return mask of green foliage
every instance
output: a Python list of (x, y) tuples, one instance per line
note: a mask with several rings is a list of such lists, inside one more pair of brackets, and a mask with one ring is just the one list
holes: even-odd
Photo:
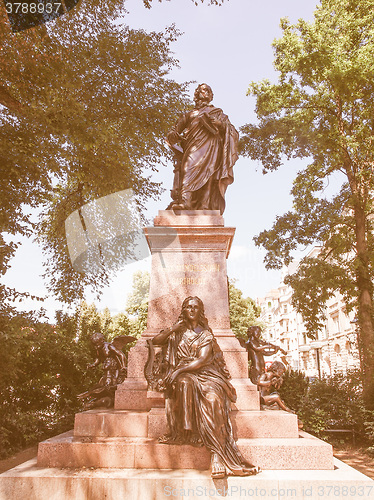
[(323, 432), (327, 429), (347, 429), (354, 430), (358, 439), (368, 446), (371, 439), (370, 435), (367, 431), (366, 423), (372, 413), (365, 409), (363, 397), (362, 384), (359, 371), (351, 371), (345, 376), (341, 374), (336, 374), (330, 377), (315, 380), (311, 383), (305, 396), (301, 400), (298, 414), (304, 424), (305, 429), (320, 437), (330, 438), (332, 437)]
[[(95, 305), (82, 302), (76, 313), (71, 315), (58, 311), (56, 315), (56, 325), (51, 325), (30, 314), (14, 315), (0, 334), (0, 351), (2, 355), (0, 369), (0, 458), (13, 452), (51, 436), (67, 430), (73, 426), (74, 414), (82, 409), (82, 405), (77, 396), (98, 382), (102, 374), (100, 368), (88, 370), (86, 365), (91, 364), (96, 355), (91, 340), (92, 333), (100, 330), (109, 341), (120, 335), (137, 335), (139, 324), (122, 313), (112, 317), (107, 309), (99, 313)], [(131, 345), (129, 343), (123, 351), (128, 351)]]
[(302, 313), (305, 326), (308, 332), (308, 338), (315, 339), (315, 333), (322, 329), (325, 324), (326, 317), (325, 314), (327, 300), (335, 293), (339, 291), (345, 301), (347, 312), (351, 311), (355, 304), (354, 297), (356, 294), (354, 277), (347, 275), (347, 269), (336, 262), (330, 262), (317, 258), (307, 257), (302, 259), (295, 273), (286, 277), (284, 282), (293, 288), (293, 292), (292, 301), (295, 307)]
[(75, 396), (94, 381), (86, 371), (86, 366), (91, 357), (88, 342), (84, 338), (76, 340), (76, 318), (59, 313), (57, 317), (57, 323), (54, 327), (30, 315), (14, 315), (5, 331), (0, 332), (0, 345), (2, 356), (0, 371), (0, 447), (3, 455), (32, 444), (41, 439), (66, 430), (72, 426), (74, 415), (81, 407)]
[(149, 290), (150, 284), (150, 276), (148, 272), (137, 271), (133, 276), (133, 292), (128, 296), (126, 312), (133, 318), (131, 325), (132, 331), (132, 335), (140, 336), (146, 328), (147, 324)]
[(111, 318), (111, 320), (108, 326), (106, 336), (109, 341), (112, 341), (115, 337), (125, 335), (130, 335), (134, 336), (134, 330), (133, 325), (131, 319), (127, 315), (123, 313), (119, 313)]
[[(4, 273), (14, 252), (17, 234), (29, 235), (37, 232), (46, 257), (46, 277), (50, 290), (62, 300), (71, 303), (84, 296), (85, 287), (90, 286), (98, 292), (110, 279), (110, 272), (106, 269), (96, 273), (81, 274), (73, 270), (67, 249), (64, 224), (67, 217), (82, 205), (114, 192), (131, 188), (140, 212), (148, 199), (159, 196), (162, 187), (150, 179), (150, 173), (169, 155), (162, 139), (176, 117), (188, 104), (184, 85), (169, 79), (169, 73), (178, 64), (171, 54), (171, 46), (180, 33), (172, 26), (161, 32), (134, 30), (123, 24), (123, 3), (116, 0), (81, 1), (79, 6), (47, 26), (12, 34), (3, 8), (0, 14), (0, 21), (4, 29), (0, 32), (2, 85), (0, 89), (0, 128), (1, 173), (0, 180), (0, 233), (6, 232), (14, 237), (12, 241), (1, 239), (0, 272)], [(30, 208), (45, 208), (40, 222), (37, 226), (30, 215)]]
[[(256, 109), (259, 122), (242, 127), (241, 153), (262, 162), (264, 173), (279, 168), (286, 158), (305, 158), (307, 162), (295, 179), (292, 191), (294, 208), (285, 214), (277, 217), (272, 229), (264, 231), (255, 238), (255, 242), (268, 250), (265, 260), (267, 268), (278, 268), (291, 262), (294, 252), (298, 247), (316, 243), (323, 247), (318, 259), (304, 259), (297, 273), (288, 279), (295, 292), (293, 300), (295, 307), (305, 318), (309, 336), (313, 337), (315, 331), (324, 323), (324, 302), (339, 290), (346, 301), (348, 310), (356, 305), (360, 327), (358, 331), (361, 354), (365, 399), (368, 408), (374, 404), (374, 357), (373, 296), (374, 242), (372, 213), (374, 185), (374, 150), (372, 146), (374, 135), (372, 105), (374, 98), (373, 74), (374, 66), (374, 0), (322, 0), (315, 13), (314, 22), (299, 21), (292, 26), (286, 18), (281, 20), (282, 37), (274, 41), (275, 67), (279, 74), (278, 82), (274, 84), (268, 81), (251, 84), (249, 92), (257, 98)], [(341, 179), (341, 188), (328, 198), (325, 191), (330, 180)]]
[(254, 299), (243, 297), (243, 292), (236, 287), (235, 286), (235, 280), (229, 280), (228, 286), (229, 290), (229, 302), (230, 324), (235, 335), (247, 339), (246, 333), (249, 326), (259, 325), (258, 318), (260, 314), (260, 308), (255, 303)]
[(374, 412), (366, 409), (364, 404), (362, 386), (359, 371), (352, 370), (346, 375), (338, 373), (330, 377), (310, 381), (302, 372), (292, 370), (285, 374), (283, 385), (277, 390), (287, 406), (294, 410), (304, 425), (303, 429), (321, 438), (334, 441), (335, 436), (325, 432), (328, 429), (335, 429), (354, 430), (357, 441), (368, 448), (368, 453), (374, 453)]
[(367, 450), (368, 453), (372, 456), (374, 456), (374, 412), (372, 411), (368, 411), (367, 414), (367, 418), (365, 422), (364, 423), (366, 435), (368, 439), (368, 441), (371, 445)]
[(309, 380), (303, 373), (299, 371), (292, 370), (286, 372), (284, 376), (284, 381), (282, 386), (278, 390), (281, 397), (289, 408), (293, 409), (297, 414), (300, 410), (302, 401), (306, 394), (309, 386)]

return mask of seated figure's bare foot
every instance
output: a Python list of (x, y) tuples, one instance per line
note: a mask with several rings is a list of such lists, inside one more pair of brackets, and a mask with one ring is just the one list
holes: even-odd
[(217, 453), (212, 453), (211, 458), (211, 476), (213, 479), (217, 479), (224, 478), (226, 475), (226, 468), (221, 459)]
[(255, 475), (261, 472), (261, 468), (258, 466), (250, 466), (252, 467), (247, 467), (243, 468), (243, 475)]
[(248, 467), (244, 467), (230, 470), (230, 475), (239, 476), (246, 476), (255, 475), (262, 471), (261, 470), (258, 466), (249, 465)]
[(199, 435), (194, 433), (189, 433), (188, 437), (186, 439), (186, 443), (187, 443), (193, 446), (203, 446), (203, 443)]
[(159, 442), (163, 444), (181, 444), (180, 440), (176, 437), (171, 434), (167, 434), (160, 436), (158, 439)]

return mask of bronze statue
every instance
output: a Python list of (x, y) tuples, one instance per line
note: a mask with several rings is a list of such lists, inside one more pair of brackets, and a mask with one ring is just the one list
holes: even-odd
[(236, 400), (236, 392), (229, 380), (230, 376), (225, 363), (222, 352), (207, 322), (202, 301), (197, 297), (189, 297), (184, 300), (178, 321), (171, 327), (164, 330), (154, 337), (152, 343), (156, 346), (163, 346), (164, 360), (158, 364), (159, 388), (165, 392), (167, 417), (170, 432), (159, 439), (162, 443), (205, 445), (211, 453), (212, 478), (221, 478), (229, 474), (241, 476), (256, 474), (259, 468), (245, 462), (234, 440), (230, 420), (230, 403)]
[(104, 337), (101, 333), (97, 332), (92, 335), (91, 340), (95, 347), (97, 356), (94, 362), (86, 368), (92, 368), (97, 366), (102, 363), (104, 374), (97, 385), (91, 389), (76, 396), (82, 400), (86, 400), (84, 405), (86, 409), (98, 407), (104, 407), (109, 408), (114, 406), (114, 395), (117, 385), (123, 382), (126, 377), (127, 368), (125, 354), (121, 351), (125, 345), (136, 340), (136, 338), (131, 336), (118, 336), (110, 343), (105, 341)]
[[(270, 366), (267, 371), (268, 372), (262, 374), (259, 378), (257, 384), (261, 392), (260, 403), (265, 406), (269, 406), (275, 404), (281, 409), (289, 412), (294, 413), (291, 409), (286, 406), (284, 402), (276, 391), (279, 389), (283, 382), (283, 376), (286, 371), (284, 364), (278, 361), (274, 361)], [(275, 391), (271, 392), (273, 388)]]
[(280, 350), (285, 356), (287, 353), (284, 349), (271, 343), (265, 342), (261, 339), (261, 328), (258, 326), (250, 326), (247, 331), (248, 341), (238, 338), (241, 345), (247, 349), (249, 359), (251, 363), (250, 372), (250, 378), (253, 384), (257, 384), (260, 376), (265, 372), (265, 363), (264, 356), (270, 356), (275, 354)]
[(194, 94), (195, 108), (181, 117), (175, 126), (167, 135), (167, 143), (175, 154), (174, 183), (171, 193), (172, 201), (167, 209), (194, 210), (219, 210), (223, 214), (225, 207), (225, 193), (228, 185), (233, 182), (233, 167), (238, 157), (238, 133), (222, 110), (210, 104), (213, 98), (212, 88), (204, 83), (198, 86)]

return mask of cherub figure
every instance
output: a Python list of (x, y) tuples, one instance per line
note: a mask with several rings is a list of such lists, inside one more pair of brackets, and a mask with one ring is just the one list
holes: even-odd
[[(274, 361), (270, 366), (267, 371), (260, 376), (257, 383), (259, 389), (261, 393), (260, 401), (262, 405), (267, 406), (275, 404), (281, 409), (291, 413), (295, 413), (291, 409), (286, 406), (284, 402), (276, 391), (280, 388), (283, 382), (283, 376), (286, 372), (286, 368), (283, 363), (278, 361)], [(272, 393), (272, 388), (274, 390)]]
[(252, 383), (257, 384), (260, 377), (265, 371), (265, 363), (264, 356), (270, 356), (275, 354), (280, 350), (285, 356), (287, 353), (284, 349), (271, 343), (265, 342), (261, 339), (261, 328), (258, 326), (250, 326), (247, 331), (248, 341), (239, 338), (240, 344), (247, 350), (250, 363), (251, 361), (250, 373), (249, 375)]
[(100, 332), (96, 332), (92, 335), (91, 340), (96, 349), (96, 357), (95, 361), (87, 366), (88, 370), (101, 364), (104, 372), (98, 384), (91, 389), (77, 396), (82, 400), (86, 399), (85, 408), (104, 407), (113, 407), (114, 403), (114, 395), (117, 385), (123, 382), (126, 377), (127, 371), (125, 354), (122, 352), (122, 348), (127, 344), (136, 340), (133, 336), (120, 336), (115, 338), (112, 343), (106, 342), (104, 337)]

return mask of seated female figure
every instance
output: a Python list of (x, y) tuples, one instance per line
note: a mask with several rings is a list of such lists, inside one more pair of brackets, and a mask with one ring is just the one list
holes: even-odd
[(212, 477), (223, 477), (228, 474), (241, 475), (257, 474), (259, 469), (245, 462), (233, 438), (230, 416), (230, 404), (236, 400), (236, 392), (229, 380), (230, 376), (221, 351), (205, 317), (203, 302), (197, 297), (188, 297), (183, 303), (180, 316), (175, 324), (154, 337), (153, 345), (165, 345), (165, 358), (166, 374), (163, 381), (163, 388), (165, 392), (167, 417), (170, 430), (169, 434), (160, 438), (161, 442), (180, 444), (205, 445), (211, 453), (212, 465)]

